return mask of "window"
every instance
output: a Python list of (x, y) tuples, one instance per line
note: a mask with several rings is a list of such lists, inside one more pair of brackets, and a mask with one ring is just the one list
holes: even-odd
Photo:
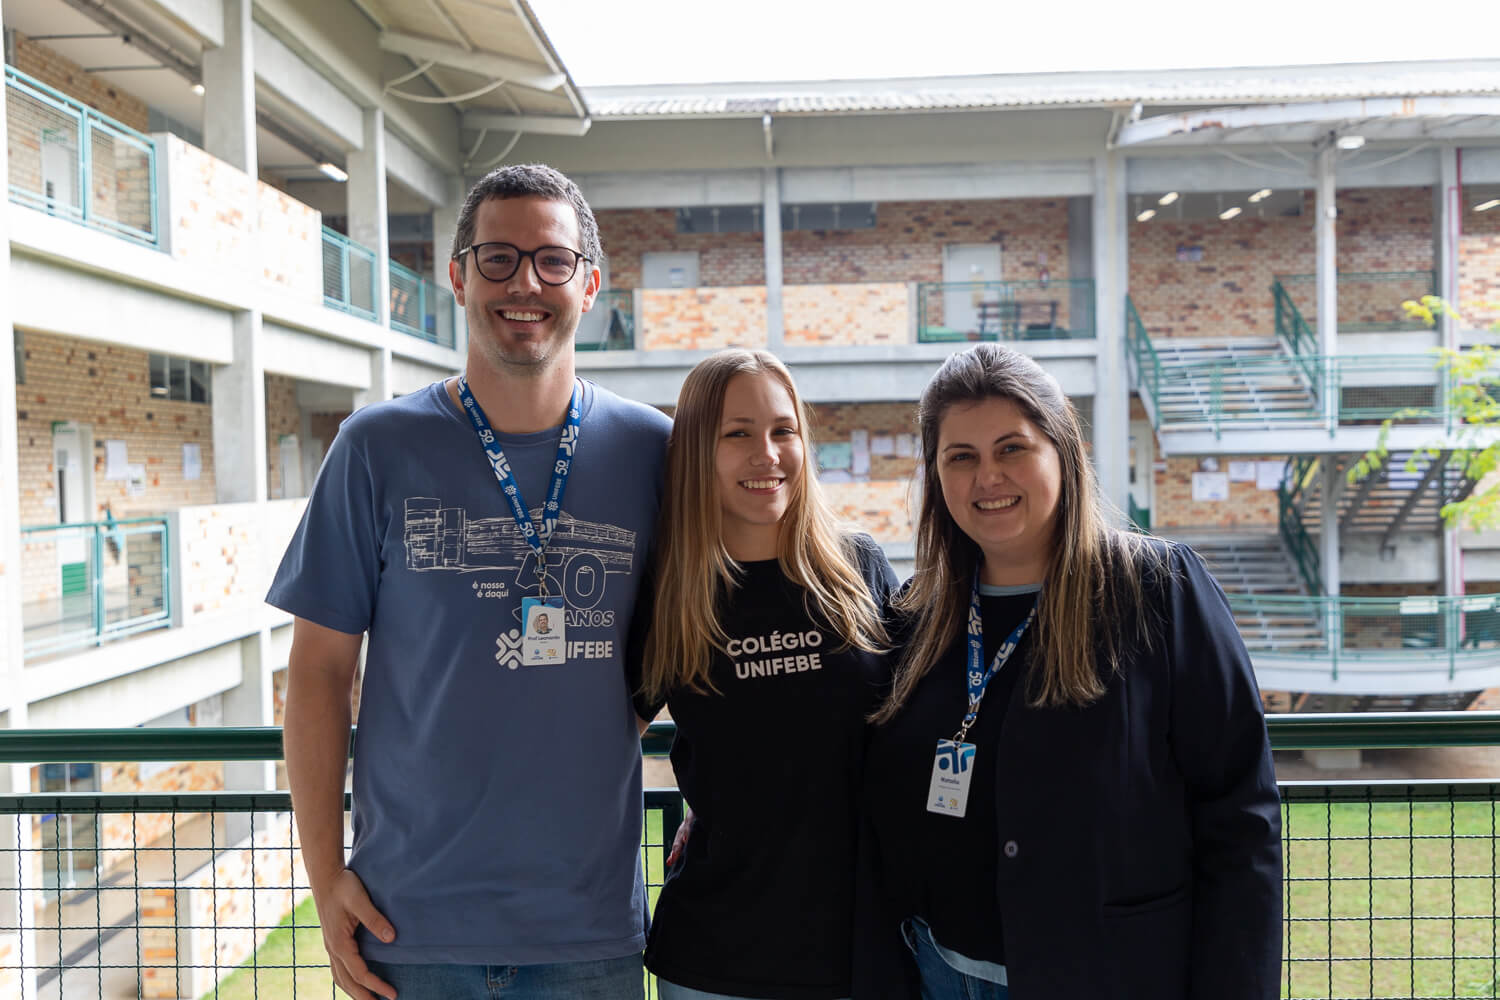
[(198, 403), (211, 403), (212, 368), (205, 362), (154, 354), (149, 356), (150, 382), (150, 393), (153, 398)]
[(13, 334), (14, 353), (15, 381), (17, 385), (25, 385), (25, 361), (26, 357), (24, 345), (24, 333), (17, 329)]
[[(873, 228), (876, 224), (876, 204), (871, 202), (783, 205), (781, 212), (783, 230), (844, 230)], [(681, 233), (701, 233), (758, 232), (762, 230), (762, 207), (757, 205), (678, 208), (676, 215), (676, 232)]]
[(762, 230), (761, 218), (762, 210), (759, 205), (738, 205), (683, 208), (677, 210), (677, 233), (706, 233), (757, 232)]

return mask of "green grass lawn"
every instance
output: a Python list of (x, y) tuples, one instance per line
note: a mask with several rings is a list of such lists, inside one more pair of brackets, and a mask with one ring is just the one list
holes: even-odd
[[(247, 961), (221, 982), (217, 991), (207, 993), (204, 1000), (258, 1000), (262, 999), (343, 997), (334, 987), (313, 901), (309, 897), (268, 936), (252, 961)], [(665, 850), (656, 849), (656, 845), (669, 844), (673, 831), (667, 831), (663, 841), (662, 814), (657, 809), (646, 814), (643, 845), (654, 849), (646, 851), (646, 875), (650, 905), (653, 910), (665, 875)], [(648, 975), (648, 997), (654, 995)]]
[(1285, 873), (1284, 903), (1289, 922), (1284, 938), (1283, 996), (1295, 998), (1364, 997), (1495, 997), (1500, 966), (1495, 959), (1500, 925), (1495, 918), (1500, 889), (1497, 879), (1497, 805), (1487, 802), (1374, 802), (1325, 804), (1299, 803), (1284, 807)]

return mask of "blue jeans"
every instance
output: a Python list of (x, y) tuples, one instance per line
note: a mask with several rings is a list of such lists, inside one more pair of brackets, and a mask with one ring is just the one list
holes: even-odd
[(922, 1000), (1008, 1000), (1009, 994), (1007, 986), (963, 973), (953, 968), (938, 950), (937, 945), (927, 924), (918, 918), (911, 918), (902, 924), (902, 933), (915, 958), (919, 974)]
[(644, 972), (640, 953), (612, 959), (518, 966), (488, 965), (399, 964), (366, 960), (371, 971), (396, 989), (400, 1000), (642, 1000), (644, 993)]

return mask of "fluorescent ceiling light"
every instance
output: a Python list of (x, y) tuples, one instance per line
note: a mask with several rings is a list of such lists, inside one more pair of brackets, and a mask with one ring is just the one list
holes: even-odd
[(1476, 212), (1483, 212), (1500, 206), (1500, 199), (1493, 199), (1474, 206), (1473, 210)]
[(1361, 135), (1341, 135), (1336, 139), (1336, 144), (1339, 149), (1349, 151), (1361, 149), (1365, 144), (1365, 138)]
[(199, 82), (194, 82), (190, 88), (195, 95), (202, 96), (205, 92), (205, 87), (203, 83)]
[(332, 180), (342, 183), (348, 181), (348, 174), (342, 169), (333, 163), (325, 161), (318, 164), (319, 171)]
[(1263, 188), (1250, 196), (1248, 200), (1252, 203), (1258, 203), (1271, 195), (1272, 191), (1268, 188)]
[(1242, 213), (1242, 208), (1238, 206), (1233, 206), (1219, 214), (1219, 218), (1226, 221), (1234, 218)]
[(1179, 196), (1178, 192), (1173, 191), (1165, 194), (1159, 199), (1158, 204), (1162, 206), (1167, 206), (1172, 204), (1177, 200)]
[(1138, 222), (1146, 222), (1153, 218), (1156, 214), (1156, 209), (1147, 209), (1135, 215)]

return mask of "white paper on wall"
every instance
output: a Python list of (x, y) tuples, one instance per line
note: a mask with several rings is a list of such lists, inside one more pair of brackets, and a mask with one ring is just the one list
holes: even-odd
[(106, 464), (105, 479), (110, 480), (125, 480), (128, 475), (128, 463), (127, 446), (125, 440), (107, 440), (105, 444), (106, 454)]
[(1224, 501), (1229, 498), (1229, 478), (1226, 473), (1214, 472), (1195, 472), (1192, 477), (1192, 499), (1196, 502), (1213, 502)]
[(195, 443), (182, 443), (182, 457), (183, 479), (192, 481), (200, 479), (202, 470), (200, 445)]
[(855, 477), (868, 476), (870, 469), (870, 458), (869, 435), (867, 430), (855, 430), (851, 432), (852, 467), (851, 471)]
[(126, 477), (127, 495), (133, 497), (144, 496), (146, 483), (145, 464), (132, 464), (127, 467), (128, 473)]
[(1257, 477), (1256, 463), (1252, 461), (1233, 461), (1229, 462), (1229, 477), (1231, 482), (1255, 482)]
[(1280, 461), (1258, 461), (1256, 465), (1256, 488), (1263, 491), (1273, 491), (1278, 489), (1281, 485), (1284, 467), (1284, 463)]
[(870, 438), (870, 450), (872, 455), (879, 456), (893, 456), (896, 452), (895, 438), (891, 435), (877, 435)]
[(897, 457), (906, 458), (915, 457), (915, 439), (913, 434), (901, 434), (896, 436), (895, 451)]

